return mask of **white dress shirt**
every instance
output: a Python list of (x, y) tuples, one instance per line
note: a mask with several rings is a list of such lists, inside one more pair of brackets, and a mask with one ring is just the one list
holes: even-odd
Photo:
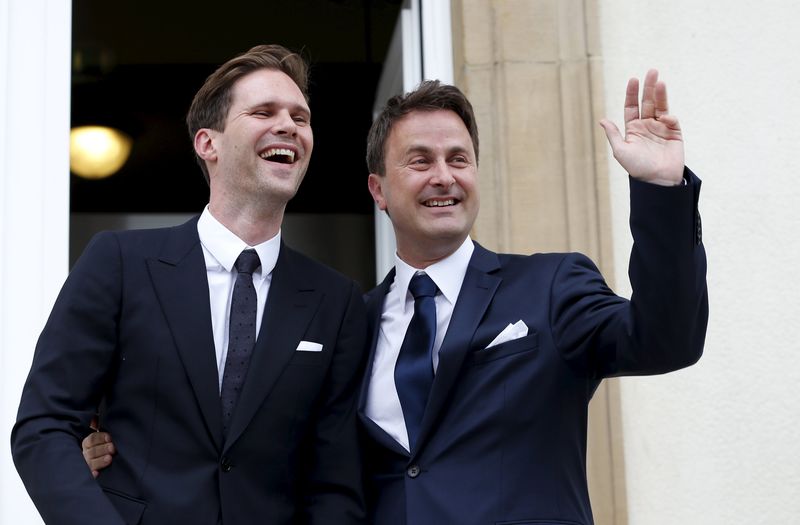
[(394, 371), (402, 343), (414, 312), (414, 299), (408, 288), (412, 276), (418, 272), (426, 273), (440, 289), (435, 298), (437, 325), (432, 358), (434, 371), (438, 366), (438, 353), (450, 322), (452, 315), (474, 247), (468, 236), (460, 247), (448, 257), (422, 270), (411, 267), (395, 255), (395, 277), (385, 298), (378, 337), (368, 389), (365, 411), (367, 416), (409, 451), (409, 440), (394, 379)]
[(257, 298), (256, 335), (259, 333), (264, 307), (271, 283), (271, 275), (276, 263), (280, 248), (280, 231), (272, 238), (255, 246), (248, 245), (213, 217), (206, 206), (198, 222), (197, 228), (205, 260), (209, 290), (211, 316), (220, 390), (227, 355), (230, 311), (233, 289), (237, 275), (234, 264), (241, 252), (249, 248), (255, 249), (262, 265), (252, 275)]

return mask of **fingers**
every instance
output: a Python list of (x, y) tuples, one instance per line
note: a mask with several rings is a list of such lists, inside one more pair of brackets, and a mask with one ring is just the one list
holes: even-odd
[(674, 135), (669, 138), (675, 138), (676, 136), (680, 136), (681, 130), (678, 118), (673, 115), (665, 114), (660, 116), (658, 120), (667, 127), (667, 129)]
[(655, 117), (659, 118), (664, 115), (668, 115), (669, 111), (666, 88), (666, 84), (662, 81), (658, 81), (655, 86)]
[(666, 85), (664, 82), (658, 80), (658, 71), (655, 69), (650, 69), (646, 74), (643, 88), (640, 108), (637, 98), (638, 96), (638, 79), (634, 78), (630, 79), (627, 86), (625, 102), (625, 123), (641, 118), (644, 119), (659, 118), (669, 114), (669, 109)]
[[(641, 114), (642, 119), (656, 118), (656, 86), (658, 79), (658, 73), (656, 69), (651, 69), (646, 74), (642, 93)], [(666, 96), (666, 92), (664, 87), (664, 96)]]
[(94, 432), (86, 436), (82, 442), (82, 447), (84, 450), (93, 448), (107, 443), (111, 443), (111, 438), (109, 433), (105, 432)]
[(639, 119), (639, 107), (638, 98), (639, 82), (638, 78), (631, 78), (628, 82), (626, 91), (624, 111), (624, 119), (625, 123)]
[[(669, 107), (666, 86), (664, 82), (658, 80), (658, 70), (650, 69), (645, 76), (640, 103), (638, 98), (639, 94), (639, 79), (634, 77), (629, 79), (626, 90), (624, 110), (624, 119), (627, 131), (632, 122), (639, 120), (654, 119), (668, 119), (667, 127), (679, 129), (676, 118), (669, 116)], [(612, 123), (606, 121), (606, 123), (601, 122), (612, 148), (616, 147), (622, 139), (618, 130)]]
[(112, 455), (106, 455), (91, 459), (87, 458), (84, 453), (84, 458), (92, 473), (95, 478), (99, 475), (99, 471), (111, 465), (112, 461)]
[(115, 448), (113, 443), (109, 442), (83, 448), (83, 454), (88, 463), (95, 460), (108, 456), (110, 461), (110, 456), (116, 453)]
[(82, 442), (83, 455), (87, 464), (92, 471), (92, 475), (96, 478), (99, 474), (99, 470), (108, 467), (112, 461), (112, 456), (116, 453), (114, 445), (109, 434), (104, 432), (96, 432), (87, 436)]

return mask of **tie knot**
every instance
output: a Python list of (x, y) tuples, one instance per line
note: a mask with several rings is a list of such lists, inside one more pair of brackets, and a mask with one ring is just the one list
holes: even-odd
[(435, 296), (438, 289), (433, 280), (425, 273), (415, 274), (412, 278), (409, 284), (409, 289), (416, 301), (419, 297), (431, 297)]
[(254, 249), (247, 249), (242, 251), (236, 260), (234, 266), (238, 273), (252, 274), (261, 264), (258, 254)]

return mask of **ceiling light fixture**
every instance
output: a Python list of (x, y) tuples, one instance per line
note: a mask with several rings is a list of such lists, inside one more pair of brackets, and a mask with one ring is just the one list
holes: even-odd
[(72, 172), (81, 177), (89, 179), (101, 179), (112, 175), (121, 169), (129, 157), (132, 146), (132, 140), (130, 136), (116, 129), (102, 126), (80, 126), (72, 129), (70, 133), (70, 168)]

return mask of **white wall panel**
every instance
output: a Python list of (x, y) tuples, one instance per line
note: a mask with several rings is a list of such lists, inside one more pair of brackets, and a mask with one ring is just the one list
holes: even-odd
[[(796, 452), (800, 436), (800, 281), (797, 262), (800, 257), (800, 161), (796, 151), (800, 138), (800, 62), (796, 56), (800, 45), (800, 4), (790, 1), (746, 2), (742, 0), (676, 0), (672, 2), (607, 0), (598, 3), (606, 102), (612, 117), (621, 124), (625, 84), (629, 76), (643, 76), (648, 67), (657, 67), (667, 83), (672, 110), (680, 118), (685, 134), (688, 164), (704, 180), (701, 201), (705, 243), (709, 258), (710, 320), (705, 355), (695, 367), (662, 377), (623, 379), (622, 384), (625, 455), (630, 523), (634, 525), (762, 523), (796, 523), (800, 512), (800, 456)], [(627, 283), (626, 264), (631, 242), (627, 223), (628, 191), (626, 176), (610, 158), (617, 284)]]

